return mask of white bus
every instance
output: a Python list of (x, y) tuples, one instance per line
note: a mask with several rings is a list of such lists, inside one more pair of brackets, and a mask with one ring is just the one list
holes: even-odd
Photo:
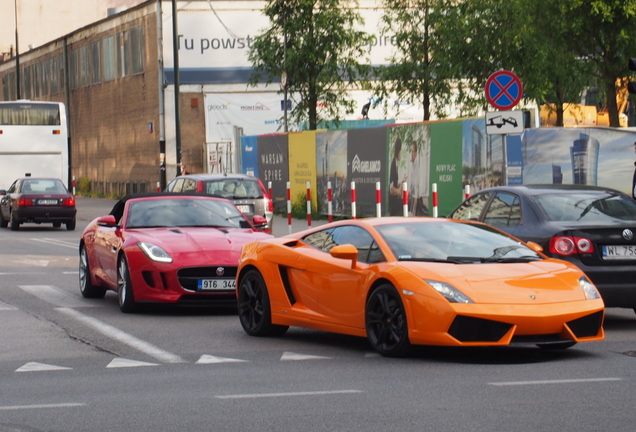
[(41, 177), (54, 177), (62, 180), (67, 187), (71, 186), (69, 182), (69, 140), (65, 104), (57, 102), (44, 102), (25, 100), (16, 101), (0, 101), (0, 189), (8, 189), (15, 179), (26, 176)]

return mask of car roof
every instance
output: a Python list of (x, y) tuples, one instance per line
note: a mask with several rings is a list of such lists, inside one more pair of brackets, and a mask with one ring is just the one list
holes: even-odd
[(532, 184), (528, 185), (519, 185), (497, 186), (486, 188), (477, 192), (500, 191), (518, 192), (530, 195), (540, 195), (546, 193), (562, 192), (563, 193), (571, 193), (575, 191), (596, 192), (605, 192), (617, 194), (622, 194), (624, 193), (611, 188), (589, 185), (563, 184)]
[(176, 177), (177, 178), (188, 178), (205, 181), (208, 180), (239, 179), (244, 179), (255, 180), (258, 178), (246, 174), (232, 173), (196, 173), (194, 174), (187, 174)]

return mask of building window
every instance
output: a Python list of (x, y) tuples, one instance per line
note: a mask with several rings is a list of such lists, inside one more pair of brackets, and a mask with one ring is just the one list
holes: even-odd
[(116, 63), (115, 50), (115, 40), (114, 36), (110, 36), (103, 39), (102, 44), (102, 65), (103, 81), (109, 81), (114, 80), (115, 76), (115, 67)]
[(90, 45), (89, 52), (90, 79), (90, 83), (93, 84), (99, 83), (101, 80), (101, 63), (100, 42), (95, 42)]
[(130, 34), (130, 42), (131, 50), (130, 48), (131, 58), (132, 74), (139, 74), (144, 72), (145, 60), (145, 45), (143, 28), (142, 26), (138, 26), (131, 29)]

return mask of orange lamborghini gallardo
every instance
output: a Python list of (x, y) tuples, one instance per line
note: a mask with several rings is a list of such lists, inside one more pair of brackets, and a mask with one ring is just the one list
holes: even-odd
[(578, 342), (603, 340), (604, 304), (596, 288), (576, 265), (545, 256), (538, 245), (521, 241), (485, 224), (439, 218), (401, 217), (387, 217), (339, 221), (280, 237), (246, 244), (242, 249), (237, 276), (238, 315), (242, 326), (247, 333), (254, 336), (282, 335), (290, 325), (365, 337), (373, 348), (384, 356), (403, 356), (414, 345), (477, 346), (498, 346), (516, 344), (532, 344), (544, 348), (569, 348)]

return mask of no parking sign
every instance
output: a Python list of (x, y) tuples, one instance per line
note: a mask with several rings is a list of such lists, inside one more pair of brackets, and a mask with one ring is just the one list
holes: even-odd
[(513, 72), (502, 70), (494, 73), (489, 77), (486, 83), (485, 94), (488, 101), (494, 108), (502, 110), (509, 110), (518, 104), (522, 96), (522, 86), (518, 77)]

